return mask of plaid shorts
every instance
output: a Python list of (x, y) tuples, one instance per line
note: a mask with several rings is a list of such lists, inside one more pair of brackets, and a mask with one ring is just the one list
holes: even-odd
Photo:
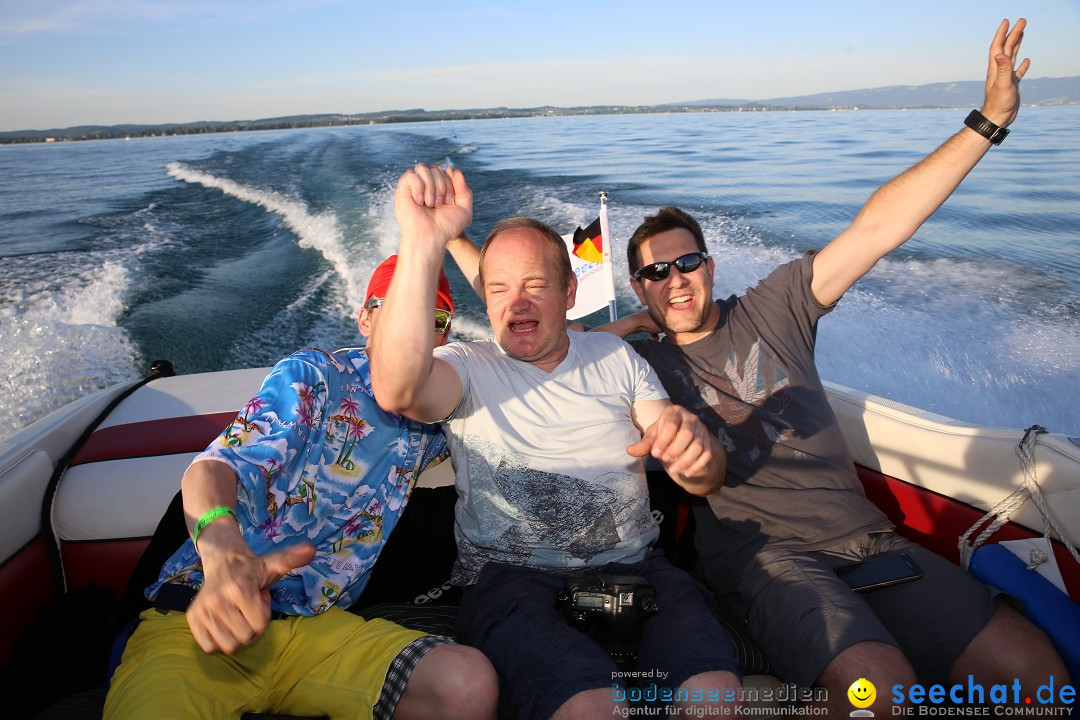
[(394, 713), (411, 675), (419, 661), (429, 652), (441, 645), (455, 642), (444, 636), (428, 635), (417, 639), (402, 649), (392, 662), (387, 672), (379, 700), (373, 708), (373, 720), (389, 720)]

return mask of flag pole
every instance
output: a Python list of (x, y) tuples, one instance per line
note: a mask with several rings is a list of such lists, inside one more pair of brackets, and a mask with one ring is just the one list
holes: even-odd
[(609, 318), (612, 323), (618, 318), (616, 304), (615, 287), (611, 254), (611, 236), (609, 232), (607, 209), (607, 195), (606, 191), (600, 191), (600, 210), (599, 215), (602, 237), (602, 252), (603, 270), (608, 291), (609, 303)]

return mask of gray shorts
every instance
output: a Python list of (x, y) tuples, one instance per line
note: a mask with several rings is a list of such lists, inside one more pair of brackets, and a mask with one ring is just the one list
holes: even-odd
[[(739, 580), (738, 594), (717, 598), (730, 610), (745, 618), (749, 633), (764, 650), (775, 672), (783, 681), (809, 688), (838, 654), (861, 641), (877, 641), (900, 648), (923, 681), (944, 682), (952, 665), (992, 616), (995, 606), (987, 586), (953, 563), (889, 531), (869, 535), (845, 545), (817, 551), (763, 550)], [(836, 566), (881, 555), (902, 553), (910, 555), (925, 573), (921, 579), (857, 594), (832, 572)]]

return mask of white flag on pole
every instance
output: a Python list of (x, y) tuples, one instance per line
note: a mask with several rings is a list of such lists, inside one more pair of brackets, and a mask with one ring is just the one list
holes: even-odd
[(571, 265), (578, 281), (578, 285), (575, 306), (567, 312), (568, 319), (575, 320), (608, 306), (610, 320), (616, 320), (614, 280), (607, 223), (606, 193), (601, 193), (600, 216), (585, 229), (579, 228), (571, 235), (562, 236), (570, 254)]

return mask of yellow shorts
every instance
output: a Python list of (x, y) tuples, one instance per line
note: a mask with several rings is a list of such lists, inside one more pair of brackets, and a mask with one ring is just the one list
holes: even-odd
[(380, 619), (369, 620), (334, 607), (315, 617), (292, 617), (271, 621), (263, 634), (253, 643), (230, 655), (205, 653), (196, 645), (183, 612), (145, 611), (112, 678), (104, 710), (104, 718), (238, 718), (244, 711), (372, 719), (372, 707), (378, 702), (390, 663), (407, 645), (426, 634)]

